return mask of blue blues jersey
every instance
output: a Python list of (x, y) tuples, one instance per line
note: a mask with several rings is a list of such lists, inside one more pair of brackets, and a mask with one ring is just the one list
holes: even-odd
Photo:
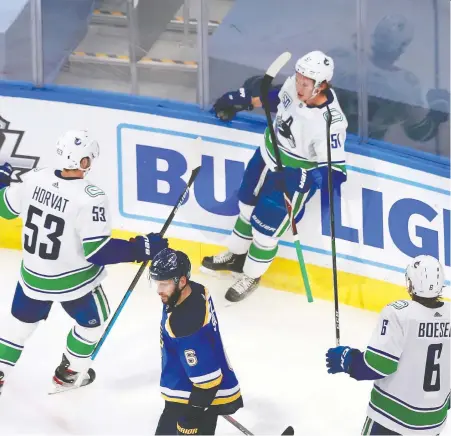
[(192, 395), (193, 389), (199, 392), (213, 392), (210, 405), (214, 406), (229, 405), (235, 404), (237, 409), (242, 406), (242, 402), (239, 384), (234, 372), (228, 360), (222, 341), (212, 299), (206, 289), (198, 283), (190, 282), (192, 292), (180, 305), (175, 306), (169, 313), (164, 305), (160, 330), (162, 358), (161, 391), (163, 397), (166, 401), (179, 403), (192, 404)]

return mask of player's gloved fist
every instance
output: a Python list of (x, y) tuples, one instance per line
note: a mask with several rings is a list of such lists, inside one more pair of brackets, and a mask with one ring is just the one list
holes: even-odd
[(274, 180), (274, 188), (278, 191), (282, 192), (287, 191), (290, 195), (294, 195), (295, 192), (307, 192), (310, 188), (311, 183), (307, 180), (308, 178), (308, 174), (306, 170), (299, 168), (284, 167), (281, 171), (277, 171), (270, 173), (270, 177)]
[(181, 418), (177, 420), (177, 435), (199, 435), (199, 419), (197, 418), (192, 418), (188, 419), (184, 417)]
[(334, 348), (330, 348), (326, 354), (326, 365), (328, 369), (328, 373), (333, 374), (344, 372), (348, 372), (352, 357), (351, 348), (347, 346), (339, 346)]
[[(318, 167), (313, 169), (309, 171), (309, 176), (312, 180), (312, 184), (318, 189), (328, 189), (328, 171), (327, 166)], [(336, 170), (332, 170), (332, 183), (335, 189), (347, 180), (347, 176), (343, 172)]]
[(442, 123), (447, 121), (449, 117), (450, 98), (450, 94), (447, 90), (443, 89), (431, 89), (427, 92), (426, 99), (431, 110), (428, 114), (428, 118), (430, 118), (434, 121), (438, 123)]
[(136, 261), (141, 262), (148, 260), (152, 260), (154, 256), (162, 250), (168, 247), (168, 243), (167, 239), (162, 237), (159, 233), (150, 233), (145, 236), (137, 236), (134, 238), (130, 239), (130, 242), (134, 244), (134, 250)]
[(228, 121), (234, 118), (237, 112), (245, 110), (253, 110), (252, 102), (252, 98), (251, 93), (245, 90), (246, 89), (241, 87), (239, 91), (229, 92), (220, 97), (215, 103), (213, 107), (215, 113), (217, 117), (224, 121)]
[(0, 166), (0, 189), (2, 189), (5, 187), (9, 186), (11, 181), (11, 176), (13, 172), (13, 170), (12, 166), (8, 163), (4, 163), (4, 164)]

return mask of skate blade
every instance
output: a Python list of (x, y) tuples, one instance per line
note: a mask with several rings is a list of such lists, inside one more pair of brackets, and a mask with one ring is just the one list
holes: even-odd
[(70, 386), (66, 386), (53, 383), (53, 391), (48, 392), (48, 395), (52, 395), (62, 393), (80, 388), (88, 386), (90, 383), (82, 385), (75, 384)]
[(232, 277), (235, 279), (241, 278), (242, 274), (243, 273), (239, 273), (231, 271), (216, 271), (200, 266), (199, 271), (207, 275), (221, 279), (227, 279)]
[(52, 395), (62, 393), (73, 390), (77, 389), (80, 387), (84, 387), (82, 386), (66, 386), (68, 387), (62, 386), (54, 386), (53, 389), (53, 391), (48, 392), (48, 395)]

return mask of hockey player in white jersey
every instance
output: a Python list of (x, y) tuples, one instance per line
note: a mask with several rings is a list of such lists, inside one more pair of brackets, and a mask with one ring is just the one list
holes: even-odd
[(439, 261), (432, 257), (421, 255), (412, 260), (406, 271), (407, 290), (413, 301), (395, 301), (384, 308), (380, 315), (378, 324), (365, 353), (345, 345), (329, 349), (326, 356), (328, 372), (332, 374), (343, 372), (347, 373), (356, 380), (375, 380), (362, 433), (366, 435), (390, 435), (423, 434), (438, 435), (444, 428), (450, 406), (450, 303), (441, 301), (444, 278), (443, 269)]
[(54, 302), (59, 302), (75, 323), (67, 337), (67, 346), (60, 364), (55, 371), (54, 383), (64, 388), (74, 383), (80, 373), (86, 374), (82, 386), (91, 383), (95, 377), (95, 371), (89, 368), (90, 357), (103, 332), (105, 324), (110, 312), (108, 301), (100, 283), (106, 275), (105, 265), (126, 262), (151, 260), (155, 254), (167, 246), (167, 240), (156, 234), (135, 237), (129, 241), (111, 238), (111, 215), (106, 194), (98, 187), (90, 183), (85, 177), (99, 153), (98, 143), (90, 138), (86, 131), (69, 131), (58, 140), (56, 150), (60, 169), (35, 169), (23, 177), (23, 182), (9, 186), (9, 180), (3, 176), (13, 171), (9, 165), (0, 166), (0, 182), (4, 188), (0, 192), (0, 216), (7, 219), (22, 218), (24, 224), (22, 233), (23, 253), (20, 275), (9, 316), (0, 321), (0, 390), (10, 370), (15, 366), (21, 355), (26, 341), (41, 321), (46, 319)]
[[(228, 251), (214, 256), (203, 258), (202, 270), (243, 272), (242, 277), (226, 292), (226, 298), (231, 301), (240, 301), (256, 289), (261, 277), (268, 269), (277, 252), (279, 239), (290, 227), (282, 193), (286, 189), (291, 199), (296, 223), (301, 220), (307, 203), (318, 189), (327, 190), (327, 153), (328, 143), (326, 122), (329, 106), (332, 116), (330, 135), (334, 190), (339, 188), (340, 184), (346, 180), (345, 151), (347, 121), (330, 83), (333, 75), (334, 64), (332, 59), (320, 51), (313, 51), (297, 60), (295, 74), (289, 77), (282, 86), (271, 89), (268, 98), (272, 112), (277, 112), (274, 127), (280, 148), (283, 171), (276, 171), (276, 159), (268, 128), (265, 132), (261, 146), (248, 163), (238, 195), (240, 213), (228, 242)], [(230, 92), (221, 97), (214, 106), (216, 116), (225, 121), (232, 119), (238, 111), (261, 107), (260, 91), (261, 77), (255, 77), (247, 80), (245, 86), (236, 92)]]

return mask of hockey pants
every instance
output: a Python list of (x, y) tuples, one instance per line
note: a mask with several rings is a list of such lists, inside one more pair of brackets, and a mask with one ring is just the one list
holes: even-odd
[[(261, 155), (260, 149), (257, 149), (246, 168), (238, 195), (240, 212), (229, 240), (228, 249), (235, 254), (248, 254), (243, 269), (244, 274), (254, 278), (260, 277), (266, 272), (277, 253), (279, 239), (290, 227), (290, 221), (286, 210), (283, 193), (275, 187), (274, 173), (268, 169)], [(291, 201), (296, 222), (300, 221), (304, 213), (306, 204), (312, 197), (316, 191), (316, 186), (311, 184), (309, 179), (304, 188), (292, 189), (288, 192)]]
[[(69, 369), (77, 372), (84, 371), (89, 367), (91, 355), (104, 330), (104, 325), (110, 313), (108, 301), (101, 286), (97, 286), (93, 291), (78, 299), (60, 303), (65, 311), (75, 320), (75, 324), (68, 334), (65, 353), (70, 363)], [(11, 314), (0, 322), (0, 368), (5, 374), (15, 366), (21, 355), (26, 341), (41, 321), (46, 320), (52, 307), (53, 301), (39, 301), (26, 296), (19, 282), (16, 288), (11, 310)]]
[[(165, 407), (159, 420), (155, 435), (177, 435), (177, 422), (184, 414), (189, 405), (165, 401)], [(205, 412), (204, 417), (197, 434), (204, 435), (214, 435), (216, 428), (218, 416), (212, 407)]]

